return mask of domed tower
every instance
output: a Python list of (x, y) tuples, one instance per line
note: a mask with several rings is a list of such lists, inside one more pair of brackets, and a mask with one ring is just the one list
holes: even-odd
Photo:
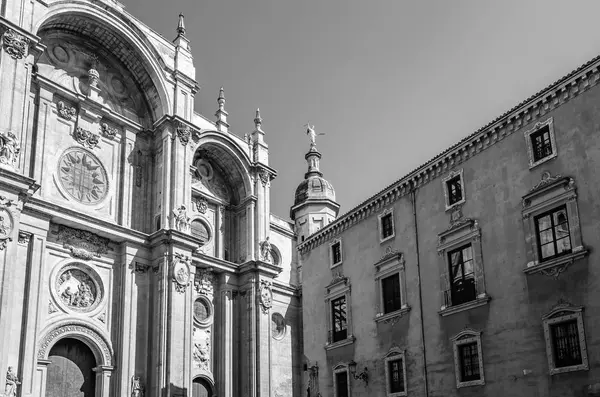
[(308, 171), (305, 175), (304, 179), (299, 185), (296, 190), (294, 204), (290, 211), (290, 218), (294, 220), (298, 243), (304, 242), (305, 238), (314, 233), (331, 222), (337, 217), (340, 205), (336, 202), (335, 192), (333, 186), (324, 178), (322, 173), (319, 169), (319, 162), (322, 156), (316, 147), (315, 139), (317, 135), (314, 130), (314, 126), (308, 125), (307, 132), (310, 142), (310, 147), (305, 157), (308, 164)]

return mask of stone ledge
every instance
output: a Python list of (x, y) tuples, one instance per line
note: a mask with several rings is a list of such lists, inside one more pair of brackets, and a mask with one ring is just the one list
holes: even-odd
[(561, 273), (565, 271), (567, 267), (576, 261), (586, 256), (589, 252), (588, 250), (582, 247), (578, 247), (571, 253), (539, 264), (529, 265), (522, 271), (528, 275), (540, 273), (549, 276), (558, 277)]
[(444, 317), (460, 312), (473, 309), (474, 308), (482, 306), (487, 305), (492, 298), (488, 295), (483, 295), (474, 300), (460, 305), (447, 307), (439, 311), (438, 314)]
[(353, 335), (352, 335), (347, 338), (341, 341), (325, 345), (325, 349), (329, 351), (330, 350), (349, 345), (354, 343), (356, 339)]
[(411, 306), (405, 306), (400, 309), (393, 312), (387, 313), (386, 314), (378, 313), (375, 318), (375, 322), (379, 323), (383, 322), (385, 323), (389, 323), (391, 322), (395, 324), (403, 315), (407, 313), (411, 310)]

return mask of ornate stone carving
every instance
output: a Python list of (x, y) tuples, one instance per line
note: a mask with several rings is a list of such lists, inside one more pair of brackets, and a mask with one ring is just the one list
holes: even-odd
[(263, 186), (268, 186), (266, 185), (270, 183), (270, 173), (265, 171), (263, 171), (259, 173), (259, 177), (261, 181)]
[(100, 322), (105, 323), (106, 323), (106, 312), (102, 312), (97, 318)]
[(263, 313), (267, 313), (272, 306), (272, 283), (267, 280), (260, 280), (259, 295), (259, 300), (261, 308)]
[(131, 382), (131, 397), (144, 397), (144, 387), (140, 377), (138, 376), (133, 376)]
[[(6, 249), (7, 242), (12, 241), (12, 237), (11, 237), (13, 229), (13, 222), (12, 217), (9, 211), (4, 207), (0, 206), (0, 250)], [(9, 207), (12, 203), (12, 200), (10, 200)]]
[(71, 320), (57, 326), (40, 339), (38, 351), (37, 355), (38, 359), (46, 360), (50, 349), (56, 340), (64, 338), (73, 335), (78, 335), (90, 340), (97, 349), (102, 358), (102, 362), (98, 363), (99, 365), (112, 366), (113, 360), (112, 355), (112, 351), (107, 340), (100, 334), (100, 332), (81, 321), (75, 320)]
[(101, 132), (106, 136), (112, 139), (113, 138), (115, 137), (118, 131), (118, 129), (113, 127), (111, 127), (106, 123), (102, 123), (101, 126)]
[(98, 281), (93, 279), (92, 276), (82, 269), (74, 265), (65, 268), (56, 280), (56, 291), (62, 303), (70, 309), (80, 312), (87, 312), (93, 309), (101, 301), (101, 295), (99, 288)]
[(53, 232), (57, 235), (57, 240), (63, 242), (63, 247), (70, 250), (72, 256), (80, 259), (89, 260), (95, 257), (99, 257), (103, 254), (107, 253), (109, 248), (108, 245), (110, 240), (99, 236), (93, 233), (87, 231), (71, 228), (60, 224), (57, 232)]
[(187, 232), (190, 230), (190, 226), (191, 222), (189, 217), (187, 215), (187, 211), (186, 206), (182, 204), (179, 208), (173, 211), (174, 221), (176, 230), (183, 232)]
[(147, 273), (150, 267), (147, 265), (143, 264), (139, 262), (134, 262), (133, 264), (132, 262), (134, 272), (137, 273), (143, 274)]
[(189, 142), (191, 135), (191, 131), (190, 127), (182, 123), (180, 123), (176, 130), (178, 138), (183, 146), (186, 146)]
[(22, 383), (18, 379), (13, 367), (9, 365), (6, 377), (6, 382), (5, 386), (4, 397), (16, 397), (17, 391), (17, 387)]
[[(562, 176), (558, 174), (556, 176), (552, 177), (550, 173), (551, 172), (546, 171), (542, 174), (542, 178), (541, 181), (532, 188), (529, 192), (530, 193), (540, 189), (562, 178)], [(573, 183), (574, 185), (574, 180)]]
[(380, 261), (384, 261), (385, 260), (393, 257), (397, 255), (401, 254), (399, 250), (395, 249), (394, 249), (390, 246), (388, 246), (380, 259)]
[(206, 212), (208, 208), (208, 204), (206, 200), (202, 197), (193, 201), (195, 207), (198, 212), (203, 214), (206, 213)]
[(175, 258), (172, 264), (172, 273), (173, 281), (175, 285), (175, 290), (180, 293), (185, 293), (187, 287), (190, 283), (190, 258), (180, 253), (175, 253)]
[(106, 171), (100, 161), (93, 155), (82, 149), (74, 148), (66, 151), (61, 157), (59, 161), (58, 174), (61, 185), (69, 196), (84, 204), (94, 205), (98, 203), (104, 199), (108, 193), (108, 179)]
[(29, 39), (23, 36), (12, 29), (8, 29), (3, 36), (3, 42), (5, 51), (14, 59), (22, 59), (28, 55)]
[(76, 114), (76, 110), (74, 107), (70, 107), (66, 105), (64, 101), (59, 101), (57, 104), (58, 116), (69, 121), (73, 120), (72, 119)]
[(210, 347), (211, 349), (210, 337), (211, 331), (207, 329), (203, 330), (197, 329), (199, 328), (194, 328), (194, 334), (193, 338), (194, 340), (193, 359), (196, 365), (202, 370), (206, 371), (210, 371)]
[(571, 260), (560, 264), (551, 268), (543, 269), (539, 272), (542, 274), (546, 276), (553, 277), (557, 280), (560, 275), (560, 274), (564, 272), (568, 267), (570, 265), (574, 262)]
[(341, 271), (338, 271), (333, 273), (333, 276), (331, 282), (327, 285), (329, 286), (333, 285), (339, 282), (344, 282), (345, 284), (348, 280), (348, 277), (345, 277), (342, 273)]
[(208, 296), (212, 296), (214, 292), (213, 281), (213, 273), (211, 269), (198, 269), (195, 275), (194, 285), (196, 290), (199, 294)]
[(89, 148), (93, 149), (98, 145), (99, 141), (99, 135), (94, 134), (90, 131), (78, 126), (73, 133), (73, 138), (79, 143)]
[(4, 164), (13, 167), (16, 162), (17, 162), (21, 147), (14, 133), (10, 131), (0, 133), (0, 164)]
[(51, 300), (49, 300), (48, 307), (48, 314), (52, 314), (58, 311), (58, 310), (54, 304)]
[(261, 259), (266, 262), (271, 263), (272, 261), (272, 256), (271, 252), (272, 248), (271, 244), (269, 241), (269, 237), (267, 237), (265, 241), (261, 242), (260, 246), (261, 250)]
[(27, 245), (29, 242), (32, 235), (32, 234), (27, 232), (21, 231), (19, 231), (18, 238), (18, 243), (20, 244)]

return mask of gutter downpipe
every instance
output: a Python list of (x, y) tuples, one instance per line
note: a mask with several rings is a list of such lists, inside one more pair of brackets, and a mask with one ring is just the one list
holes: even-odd
[(413, 184), (411, 191), (411, 197), (413, 213), (415, 235), (416, 259), (418, 280), (417, 281), (419, 297), (419, 302), (421, 333), (423, 356), (423, 371), (425, 391), (425, 396), (429, 397), (428, 382), (428, 376), (426, 352), (424, 322), (423, 313), (422, 290), (421, 280), (420, 257), (417, 220), (416, 205), (416, 189)]

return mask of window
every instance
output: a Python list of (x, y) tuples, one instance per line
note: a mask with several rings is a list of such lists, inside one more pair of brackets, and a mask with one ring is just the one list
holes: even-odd
[(452, 208), (465, 202), (465, 196), (463, 176), (463, 171), (462, 169), (458, 171), (453, 171), (448, 174), (443, 180), (446, 211), (450, 210)]
[(337, 342), (343, 340), (347, 338), (347, 327), (346, 304), (346, 299), (344, 295), (338, 298), (331, 301), (332, 321), (332, 342)]
[(484, 378), (481, 342), (481, 332), (467, 328), (452, 338), (455, 366), (455, 372), (457, 388), (480, 385), (485, 384)]
[(347, 364), (339, 364), (333, 369), (334, 383), (333, 387), (334, 389), (334, 397), (350, 397), (350, 385), (349, 381), (348, 368)]
[(448, 193), (448, 200), (450, 206), (462, 200), (462, 192), (461, 181), (460, 176), (456, 176), (446, 182), (446, 185)]
[(384, 310), (384, 314), (400, 310), (401, 306), (400, 301), (400, 279), (399, 274), (394, 274), (394, 275), (383, 278), (381, 282), (382, 283), (382, 287)]
[(406, 378), (406, 374), (405, 355), (403, 351), (396, 347), (393, 347), (386, 356), (384, 360), (385, 367), (386, 389), (386, 397), (398, 397), (407, 395)]
[(440, 315), (445, 316), (487, 304), (491, 298), (486, 292), (481, 241), (481, 232), (476, 220), (463, 217), (461, 207), (456, 207), (452, 213), (450, 226), (443, 232), (438, 235), (438, 253), (440, 257), (440, 274), (442, 289)]
[(535, 217), (536, 234), (538, 237), (538, 253), (541, 261), (548, 260), (571, 252), (571, 246), (569, 228), (566, 209), (564, 205)]
[(334, 239), (330, 245), (330, 267), (333, 267), (338, 265), (342, 263), (342, 251), (341, 240), (339, 239)]
[(411, 309), (406, 302), (406, 286), (404, 262), (403, 254), (388, 247), (382, 257), (375, 265), (375, 272), (376, 292), (379, 297), (375, 319), (378, 322), (397, 322), (402, 315)]
[(524, 132), (529, 160), (529, 169), (533, 168), (557, 156), (557, 155), (553, 124), (553, 119), (551, 118), (544, 121), (536, 123), (533, 128)]
[(191, 235), (197, 239), (201, 240), (201, 245), (205, 245), (210, 239), (210, 233), (207, 225), (203, 221), (196, 219), (191, 222)]
[(391, 209), (387, 209), (378, 216), (380, 236), (380, 242), (386, 241), (394, 237), (395, 233), (394, 229), (393, 210)]
[(352, 333), (351, 297), (350, 290), (349, 279), (338, 272), (326, 288), (325, 302), (328, 308), (327, 313), (327, 340), (324, 347), (328, 350), (353, 343), (355, 339)]
[(584, 257), (588, 251), (583, 245), (578, 210), (575, 182), (572, 178), (558, 176), (552, 177), (549, 172), (543, 172), (541, 181), (530, 190), (523, 198), (523, 208), (522, 213), (526, 247), (527, 264), (524, 270), (525, 274), (533, 274), (538, 273), (558, 277), (569, 266), (577, 260)]
[(451, 293), (451, 300), (454, 305), (462, 304), (476, 299), (475, 279), (473, 261), (473, 252), (470, 244), (451, 251), (448, 254), (449, 258), (451, 283), (450, 287)]
[(560, 301), (550, 312), (543, 317), (543, 323), (550, 374), (554, 374), (589, 369), (582, 314), (583, 307), (574, 306), (566, 301)]

